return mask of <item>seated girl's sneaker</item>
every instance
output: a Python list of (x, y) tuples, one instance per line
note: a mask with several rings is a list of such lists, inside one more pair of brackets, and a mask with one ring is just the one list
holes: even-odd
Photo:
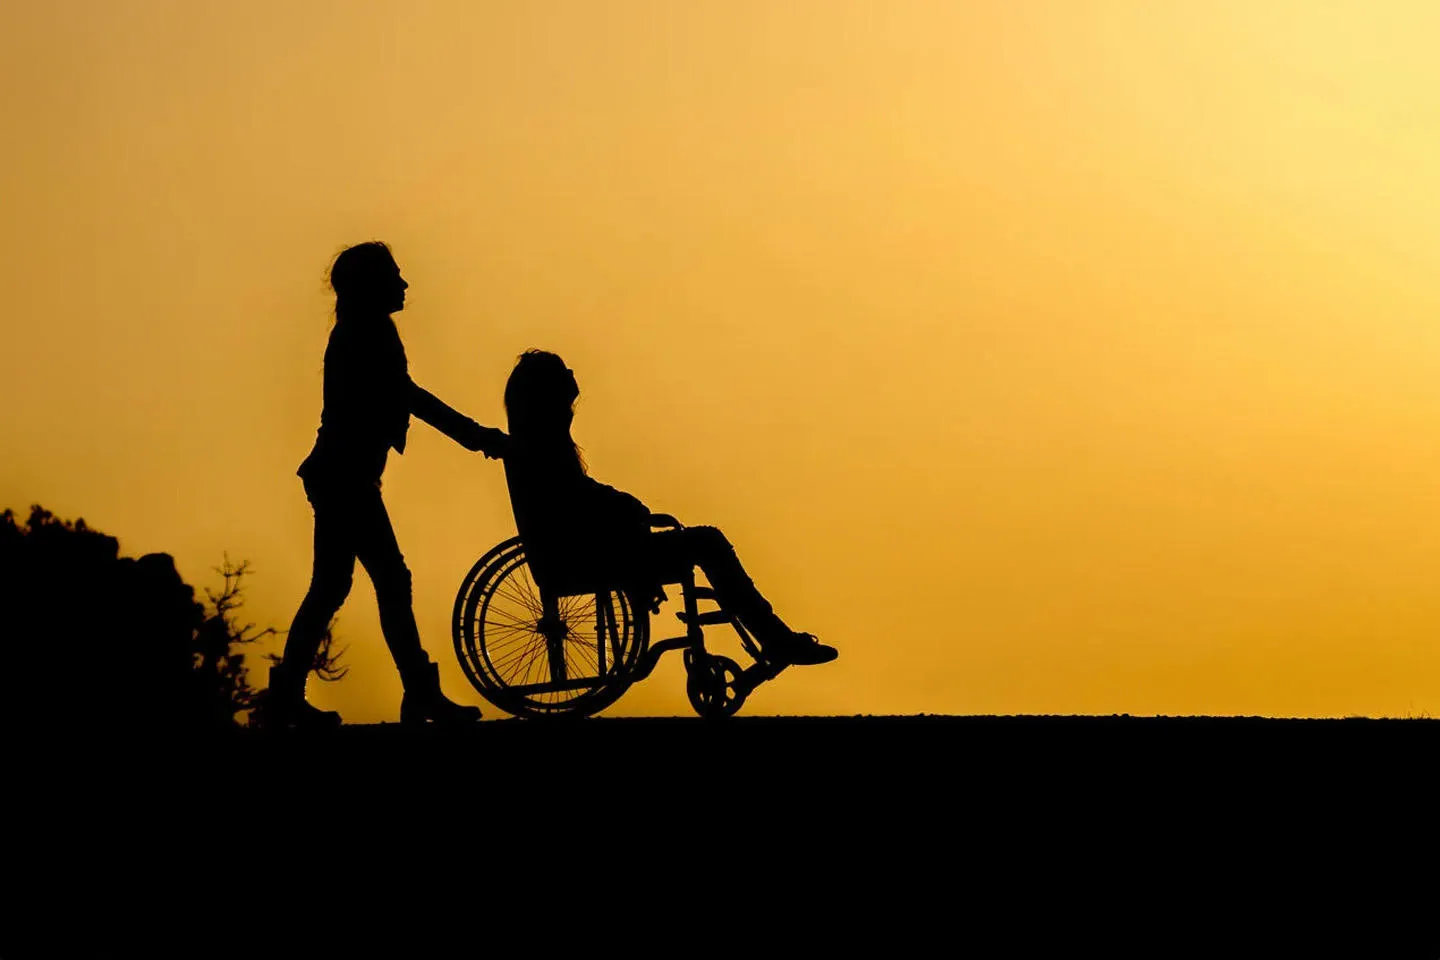
[(835, 660), (838, 656), (837, 648), (819, 643), (814, 634), (791, 632), (789, 634), (774, 638), (764, 644), (763, 651), (767, 658), (786, 664), (807, 665), (826, 663)]

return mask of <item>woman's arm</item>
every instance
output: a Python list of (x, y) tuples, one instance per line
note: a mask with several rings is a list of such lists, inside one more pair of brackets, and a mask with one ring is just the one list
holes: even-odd
[(483, 451), (487, 457), (496, 458), (503, 456), (508, 437), (503, 431), (482, 426), (472, 419), (460, 413), (411, 380), (409, 385), (410, 393), (410, 409), (413, 414), (468, 449)]

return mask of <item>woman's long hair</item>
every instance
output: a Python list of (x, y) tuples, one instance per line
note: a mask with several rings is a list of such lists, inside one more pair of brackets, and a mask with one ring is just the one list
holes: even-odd
[(504, 396), (509, 432), (513, 443), (547, 457), (559, 457), (572, 461), (583, 473), (585, 468), (579, 447), (570, 435), (578, 389), (573, 376), (559, 355), (531, 348), (521, 355), (507, 381)]

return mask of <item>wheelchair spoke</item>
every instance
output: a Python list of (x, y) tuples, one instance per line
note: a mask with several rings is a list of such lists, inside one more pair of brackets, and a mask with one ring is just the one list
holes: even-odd
[(596, 613), (596, 628), (595, 647), (597, 654), (597, 671), (598, 675), (604, 675), (606, 663), (605, 652), (606, 624), (607, 617), (613, 620), (613, 612), (607, 612), (607, 606), (599, 602), (599, 598), (597, 594)]
[(571, 676), (586, 676), (599, 678), (602, 672), (595, 658), (590, 656), (587, 663), (585, 655), (589, 653), (588, 644), (580, 642), (581, 638), (575, 637), (576, 642), (566, 642), (566, 660), (572, 665)]
[(610, 642), (610, 652), (612, 664), (619, 665), (621, 656), (620, 641), (615, 616), (614, 604), (608, 592), (603, 595), (604, 603), (604, 618), (601, 622), (597, 631), (597, 648), (603, 650), (607, 636)]
[(532, 617), (519, 618), (506, 611), (499, 610), (492, 605), (489, 618), (495, 622), (508, 624), (516, 627), (533, 630), (536, 625), (536, 618)]
[(536, 586), (528, 566), (519, 568), (518, 580), (531, 609), (543, 610), (543, 606)]
[(514, 644), (503, 658), (495, 658), (493, 661), (497, 670), (501, 672), (501, 676), (525, 675), (528, 671), (528, 664), (535, 659), (537, 652), (536, 646), (532, 643)]
[(519, 623), (493, 620), (488, 625), (487, 633), (493, 636), (496, 642), (507, 642), (520, 637), (528, 637), (536, 632), (535, 622), (525, 623)]
[(575, 691), (587, 691), (595, 689), (599, 682), (595, 677), (576, 680), (569, 680), (561, 682), (543, 681), (532, 683), (512, 685), (508, 689), (515, 693), (528, 694), (554, 695)]
[(522, 612), (534, 614), (537, 619), (543, 611), (539, 603), (532, 598), (526, 598), (516, 588), (505, 585), (496, 592), (510, 600)]
[(595, 611), (593, 603), (584, 605), (574, 604), (567, 606), (562, 606), (561, 613), (561, 618), (572, 631), (584, 624), (593, 623), (595, 616)]
[(503, 656), (493, 658), (492, 661), (497, 669), (503, 673), (508, 673), (511, 668), (533, 659), (538, 654), (538, 646), (530, 643), (516, 644), (513, 649), (509, 649)]
[(535, 622), (525, 623), (509, 623), (501, 622), (494, 625), (492, 629), (498, 637), (505, 637), (512, 636), (529, 638), (537, 633)]

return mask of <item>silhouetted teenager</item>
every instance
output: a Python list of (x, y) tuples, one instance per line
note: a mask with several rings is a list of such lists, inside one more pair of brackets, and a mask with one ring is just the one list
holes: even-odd
[[(701, 526), (652, 531), (652, 512), (635, 497), (589, 478), (570, 432), (579, 387), (571, 370), (554, 353), (532, 350), (522, 355), (508, 380), (504, 397), (510, 434), (505, 460), (506, 475), (516, 522), (538, 581), (562, 582), (605, 571), (646, 605), (660, 584), (676, 582), (696, 565), (706, 574), (719, 602), (755, 636), (767, 659), (794, 664), (816, 664), (834, 660), (838, 652), (809, 634), (793, 631), (778, 617), (744, 570), (731, 545), (717, 528)], [(673, 518), (656, 513), (655, 521), (675, 525)]]
[(455, 704), (441, 693), (437, 668), (422, 648), (412, 608), (411, 576), (400, 550), (381, 495), (380, 481), (390, 449), (403, 454), (411, 413), (466, 447), (496, 458), (504, 451), (505, 432), (484, 427), (456, 411), (411, 381), (401, 339), (391, 315), (403, 309), (407, 285), (386, 244), (373, 242), (349, 247), (334, 261), (329, 278), (336, 296), (335, 321), (324, 357), (323, 415), (314, 448), (297, 471), (315, 513), (314, 562), (311, 582), (289, 631), (282, 662), (272, 668), (265, 720), (279, 726), (339, 724), (338, 714), (316, 708), (304, 699), (305, 683), (329, 623), (349, 593), (356, 559), (364, 566), (375, 587), (384, 637), (404, 682), (401, 722), (469, 722), (480, 718), (479, 708)]

